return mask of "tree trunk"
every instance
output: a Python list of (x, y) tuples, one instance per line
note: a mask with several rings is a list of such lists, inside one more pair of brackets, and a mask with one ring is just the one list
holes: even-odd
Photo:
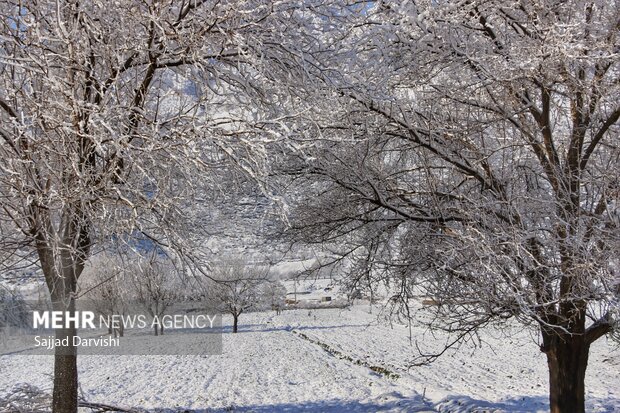
[(52, 410), (55, 413), (76, 413), (78, 406), (78, 382), (77, 359), (77, 350), (73, 343), (73, 338), (76, 334), (76, 328), (70, 328), (68, 329), (57, 329), (55, 336), (58, 339), (66, 339), (68, 342), (68, 346), (56, 347), (55, 351), (53, 397)]
[(237, 333), (238, 331), (238, 319), (239, 315), (235, 314), (233, 314), (233, 333)]
[[(68, 312), (71, 316), (75, 316), (76, 306), (75, 299), (77, 287), (77, 281), (82, 272), (90, 250), (89, 226), (80, 208), (63, 210), (62, 240), (53, 237), (52, 222), (47, 210), (32, 209), (33, 218), (32, 231), (35, 235), (37, 252), (40, 263), (51, 298), (53, 311)], [(52, 413), (78, 413), (78, 389), (77, 348), (74, 344), (73, 338), (77, 335), (77, 325), (56, 329), (55, 338), (62, 340), (54, 347), (54, 372), (52, 406)]]
[[(73, 337), (77, 335), (77, 330), (75, 326), (57, 329), (56, 328), (55, 337), (61, 345), (55, 347), (53, 391), (52, 406), (53, 413), (77, 413), (78, 405), (78, 382), (77, 359), (77, 349), (73, 342)], [(57, 311), (66, 311), (71, 314), (75, 314), (75, 300), (70, 293), (66, 293), (55, 294), (57, 298), (54, 300), (53, 309)], [(67, 289), (71, 290), (72, 286)]]
[(555, 337), (546, 352), (549, 372), (550, 394), (550, 413), (585, 413), (585, 374), (588, 361), (589, 347), (583, 335), (574, 335), (572, 336)]

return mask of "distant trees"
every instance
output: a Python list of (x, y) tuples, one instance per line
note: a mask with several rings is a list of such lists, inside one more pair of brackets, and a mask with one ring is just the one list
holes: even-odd
[(262, 285), (260, 291), (261, 296), (261, 300), (264, 304), (264, 309), (269, 309), (274, 310), (278, 314), (280, 313), (284, 306), (287, 292), (286, 288), (280, 281), (276, 280), (266, 280)]
[[(145, 258), (141, 258), (128, 267), (131, 286), (130, 293), (134, 296), (137, 303), (155, 320), (161, 320), (169, 308), (177, 301), (181, 298), (179, 285), (181, 278), (171, 263), (155, 255)], [(154, 335), (164, 335), (164, 324), (153, 322)]]
[(22, 328), (28, 326), (29, 307), (23, 297), (19, 292), (8, 289), (4, 286), (0, 286), (0, 339), (4, 329), (9, 329), (13, 327), (18, 328)]
[[(105, 316), (124, 316), (133, 311), (147, 314), (153, 319), (152, 324), (155, 336), (164, 334), (164, 325), (160, 321), (173, 304), (185, 298), (184, 294), (183, 275), (179, 273), (168, 257), (158, 255), (156, 251), (142, 254), (131, 253), (122, 255), (100, 254), (91, 259), (85, 271), (85, 275), (80, 283), (80, 296), (84, 295), (86, 299), (85, 304), (92, 309)], [(109, 334), (124, 336), (124, 331), (122, 322), (116, 326), (110, 325)]]
[[(120, 259), (106, 254), (102, 254), (92, 258), (84, 271), (85, 277), (82, 278), (79, 290), (80, 294), (85, 296), (88, 307), (93, 309), (101, 315), (110, 317), (115, 316), (123, 316), (127, 314), (131, 301), (136, 301), (132, 294), (132, 283), (123, 264)], [(117, 326), (110, 324), (108, 333), (124, 337), (124, 326), (119, 322)]]
[[(620, 169), (618, 141), (620, 108), (617, 2), (533, 0), (509, 3), (498, 1), (453, 3), (429, 1), (397, 3), (381, 2), (359, 14), (338, 35), (326, 36), (326, 44), (338, 52), (322, 55), (315, 76), (326, 87), (317, 89), (315, 111), (303, 137), (306, 147), (287, 158), (281, 169), (291, 177), (290, 188), (305, 188), (291, 196), (298, 206), (291, 215), (293, 239), (323, 245), (354, 279), (385, 282), (405, 306), (419, 287), (438, 304), (427, 310), (436, 312), (432, 324), (463, 339), (487, 324), (513, 318), (539, 330), (540, 350), (546, 354), (549, 370), (551, 412), (584, 412), (584, 380), (590, 345), (610, 331), (618, 312), (618, 252), (620, 236)], [(328, 96), (333, 104), (319, 98)]]
[(238, 321), (241, 314), (251, 310), (263, 309), (267, 300), (275, 298), (272, 294), (266, 295), (267, 291), (274, 292), (265, 288), (269, 283), (269, 266), (263, 265), (249, 264), (240, 259), (224, 261), (213, 264), (211, 279), (204, 287), (206, 291), (206, 297), (213, 310), (233, 316), (233, 333), (238, 333)]

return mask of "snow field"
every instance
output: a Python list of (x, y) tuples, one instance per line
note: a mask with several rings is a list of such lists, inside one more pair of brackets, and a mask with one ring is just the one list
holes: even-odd
[[(240, 319), (240, 333), (234, 334), (225, 326), (222, 356), (101, 356), (83, 355), (78, 358), (81, 392), (87, 401), (159, 411), (240, 412), (433, 412), (524, 412), (547, 411), (547, 375), (544, 355), (538, 351), (533, 337), (514, 326), (509, 328), (512, 337), (507, 338), (492, 329), (481, 334), (485, 343), (477, 350), (469, 343), (455, 353), (448, 353), (429, 366), (408, 367), (415, 359), (415, 346), (409, 342), (409, 330), (407, 326), (387, 322), (377, 315), (378, 307), (370, 315), (368, 305), (356, 305), (352, 309), (290, 310), (278, 315), (272, 312), (243, 314)], [(620, 412), (620, 350), (603, 340), (593, 346), (586, 382), (588, 412)], [(7, 393), (18, 383), (29, 383), (51, 393), (53, 358), (46, 356), (1, 355), (0, 394)], [(438, 348), (446, 339), (441, 335), (431, 335), (420, 326), (412, 326), (413, 337), (426, 349)], [(232, 322), (225, 317), (224, 324)]]

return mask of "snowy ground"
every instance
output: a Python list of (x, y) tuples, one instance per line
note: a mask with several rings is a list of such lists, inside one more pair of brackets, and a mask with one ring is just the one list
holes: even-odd
[[(387, 323), (368, 311), (368, 306), (358, 305), (349, 310), (330, 309), (286, 311), (277, 316), (272, 312), (242, 315), (239, 334), (224, 333), (224, 354), (215, 356), (79, 356), (80, 386), (86, 400), (120, 406), (171, 411), (226, 412), (468, 412), (524, 412), (547, 411), (547, 385), (545, 360), (531, 336), (516, 329), (508, 340), (489, 330), (481, 336), (488, 344), (472, 353), (473, 347), (462, 348), (458, 353), (445, 355), (430, 366), (406, 368), (416, 354), (409, 342), (409, 330), (406, 326)], [(586, 381), (588, 412), (620, 412), (620, 349), (602, 340), (593, 347)], [(19, 383), (30, 383), (50, 393), (51, 388), (52, 358), (47, 356), (0, 356), (0, 397)], [(414, 326), (413, 335), (431, 347), (443, 342), (441, 337), (423, 336), (424, 329)]]

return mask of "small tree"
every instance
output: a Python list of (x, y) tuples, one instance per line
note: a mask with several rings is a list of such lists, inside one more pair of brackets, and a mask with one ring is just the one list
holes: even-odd
[[(127, 314), (129, 297), (129, 292), (131, 288), (131, 284), (126, 274), (123, 263), (118, 259), (106, 254), (102, 254), (91, 259), (80, 282), (80, 295), (85, 295), (88, 303), (95, 311), (104, 316), (108, 316), (111, 321), (116, 314), (122, 316)], [(108, 328), (109, 334), (114, 334), (114, 338), (118, 336), (123, 337), (124, 333), (124, 324), (120, 322), (117, 326), (110, 324)]]
[(153, 322), (154, 334), (155, 336), (164, 334), (164, 326), (161, 319), (169, 308), (179, 297), (177, 292), (179, 279), (173, 266), (169, 263), (164, 261), (154, 253), (149, 259), (141, 258), (129, 268), (132, 273), (132, 294), (135, 294), (135, 299), (152, 318), (161, 322)]
[(18, 291), (8, 289), (0, 284), (0, 334), (4, 328), (10, 329), (11, 327), (22, 328), (28, 326), (28, 306), (23, 297)]
[(249, 265), (240, 260), (232, 260), (218, 263), (213, 265), (212, 279), (207, 286), (207, 298), (215, 310), (232, 315), (233, 319), (233, 334), (238, 332), (238, 321), (241, 314), (251, 310), (260, 309), (264, 302), (264, 297), (261, 288), (266, 284), (268, 279), (269, 267), (265, 265)]
[(274, 311), (278, 314), (280, 313), (284, 305), (287, 293), (286, 288), (280, 281), (274, 280), (267, 280), (262, 286), (260, 293), (262, 301), (264, 305), (264, 309), (268, 308)]

